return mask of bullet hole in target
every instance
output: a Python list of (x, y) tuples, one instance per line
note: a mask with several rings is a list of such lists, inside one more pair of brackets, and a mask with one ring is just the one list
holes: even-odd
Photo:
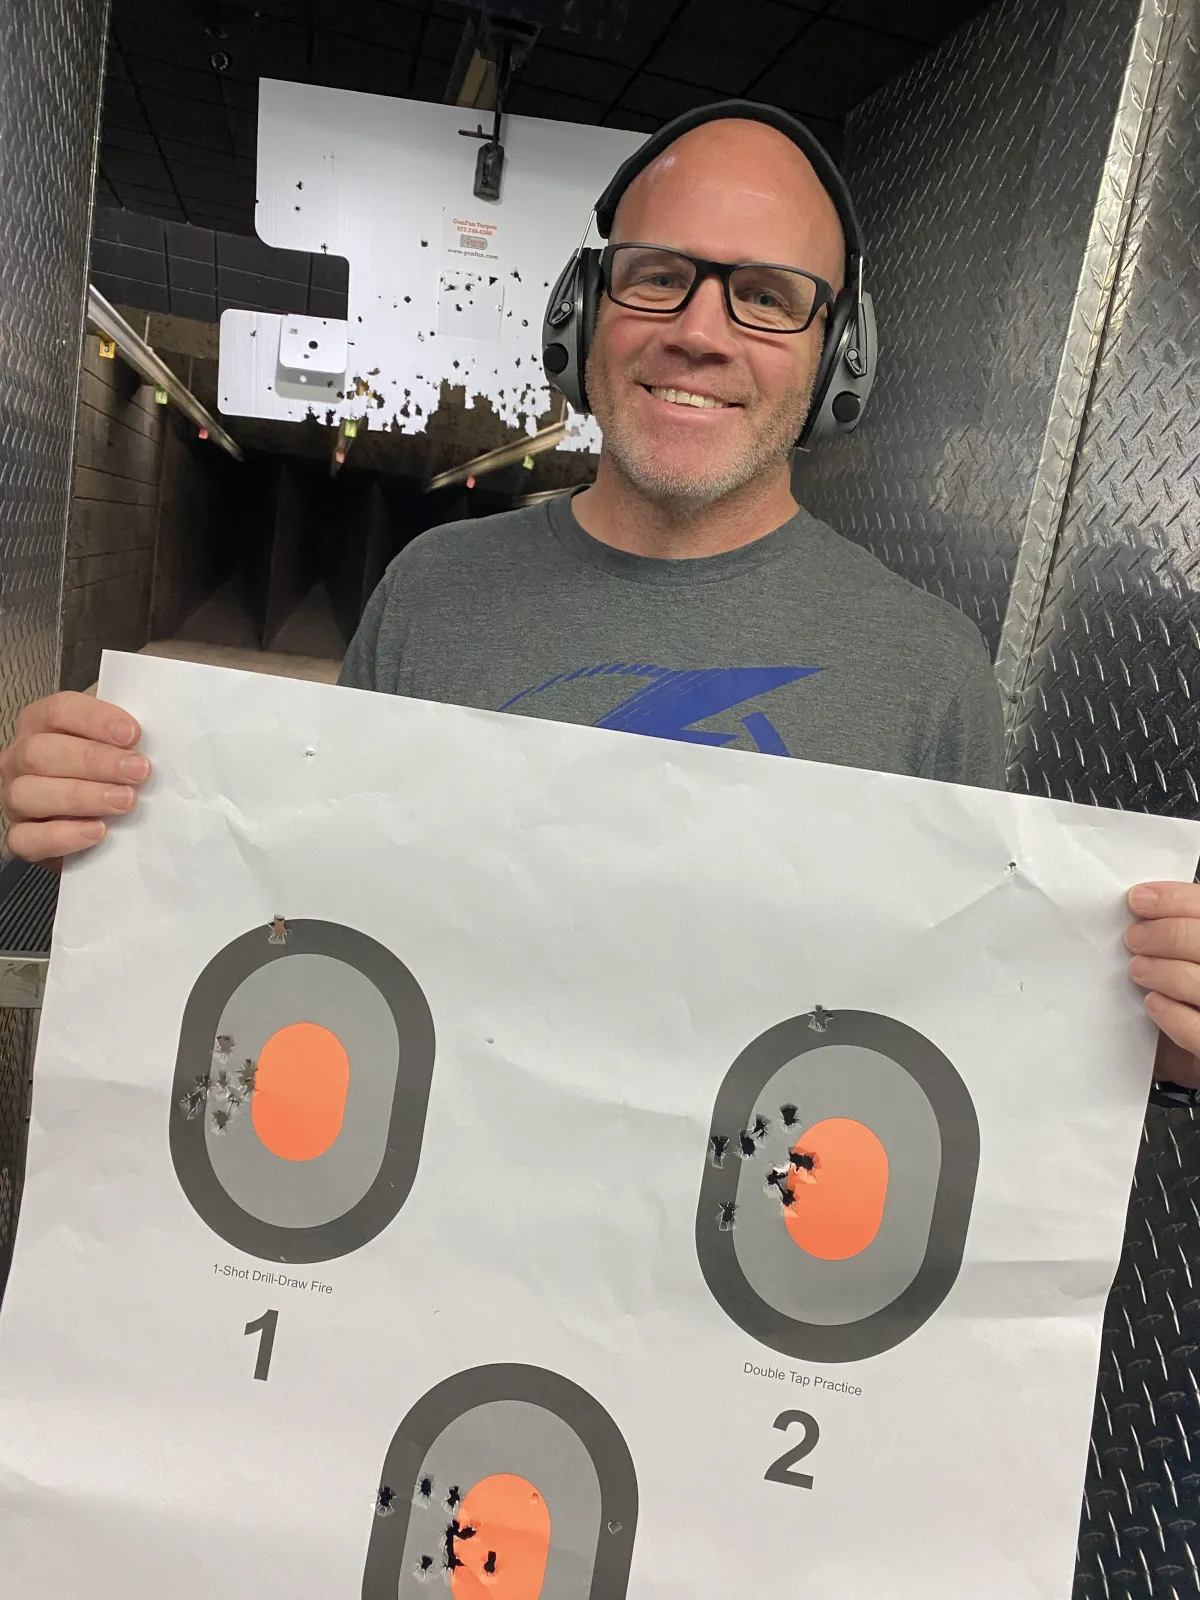
[(588, 1393), (560, 1375), (532, 1366), (498, 1365), (472, 1369), (444, 1380), (415, 1404), (391, 1439), (380, 1482), (392, 1486), (407, 1481), (414, 1485), (408, 1504), (401, 1492), (392, 1499), (396, 1515), (374, 1516), (361, 1592), (364, 1600), (408, 1600), (428, 1593), (426, 1585), (440, 1579), (454, 1600), (533, 1600), (552, 1593), (559, 1600), (624, 1600), (637, 1519), (637, 1484), (632, 1458), (611, 1417)]
[(396, 956), (366, 935), (339, 924), (275, 915), (267, 925), (237, 937), (214, 956), (192, 986), (181, 1025), (168, 1130), (172, 1162), (183, 1191), (201, 1219), (226, 1242), (259, 1258), (282, 1262), (321, 1261), (352, 1252), (382, 1231), (403, 1207), (417, 1172), (434, 1057), (434, 1033), (429, 1008), (414, 977)]
[(704, 1161), (694, 1234), (701, 1270), (715, 1299), (742, 1330), (783, 1355), (826, 1362), (858, 1360), (891, 1348), (916, 1333), (946, 1298), (961, 1266), (979, 1159), (979, 1126), (969, 1091), (954, 1067), (929, 1039), (895, 1019), (867, 1012), (831, 1011), (819, 1006), (763, 1032), (734, 1062), (717, 1093)]

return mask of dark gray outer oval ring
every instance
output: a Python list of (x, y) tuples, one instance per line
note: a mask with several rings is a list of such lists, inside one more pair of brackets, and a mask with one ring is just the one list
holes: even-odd
[(396, 1516), (373, 1518), (361, 1593), (362, 1600), (395, 1600), (412, 1508), (411, 1497), (430, 1446), (452, 1420), (465, 1411), (496, 1400), (521, 1400), (551, 1411), (572, 1429), (592, 1459), (601, 1491), (601, 1525), (588, 1600), (621, 1600), (626, 1595), (638, 1513), (638, 1493), (635, 1466), (622, 1434), (603, 1406), (578, 1385), (550, 1370), (519, 1364), (491, 1364), (454, 1374), (427, 1392), (410, 1410), (391, 1439), (379, 1482), (396, 1488)]
[[(183, 1014), (169, 1113), (169, 1147), (179, 1182), (195, 1211), (215, 1233), (242, 1252), (279, 1263), (302, 1263), (326, 1260), (351, 1253), (378, 1235), (396, 1216), (413, 1188), (420, 1156), (435, 1055), (434, 1023), (425, 997), (415, 978), (393, 953), (370, 937), (344, 925), (312, 919), (289, 920), (286, 944), (270, 944), (268, 926), (252, 930), (229, 943), (211, 960), (193, 986)], [(347, 962), (375, 984), (391, 1011), (400, 1044), (386, 1149), (378, 1173), (362, 1198), (338, 1219), (308, 1228), (285, 1229), (263, 1221), (236, 1205), (215, 1176), (205, 1146), (205, 1118), (189, 1119), (179, 1113), (179, 1102), (196, 1078), (209, 1072), (216, 1029), (227, 997), (248, 974), (276, 960), (311, 952)]]
[(856, 1322), (838, 1325), (815, 1324), (789, 1318), (761, 1300), (744, 1277), (735, 1252), (732, 1232), (721, 1232), (714, 1223), (724, 1202), (735, 1200), (740, 1163), (730, 1154), (721, 1168), (713, 1166), (707, 1148), (697, 1208), (695, 1234), (699, 1265), (711, 1292), (728, 1316), (749, 1335), (777, 1352), (798, 1359), (830, 1363), (859, 1360), (882, 1353), (911, 1336), (944, 1301), (961, 1267), (978, 1169), (980, 1143), (978, 1121), (970, 1094), (954, 1066), (924, 1035), (894, 1019), (870, 1012), (840, 1011), (827, 1016), (824, 1031), (813, 1031), (809, 1015), (791, 1018), (765, 1031), (739, 1055), (722, 1081), (713, 1109), (712, 1129), (731, 1133), (746, 1126), (763, 1083), (786, 1062), (809, 1051), (837, 1043), (863, 1046), (889, 1058), (914, 1079), (932, 1106), (941, 1133), (942, 1157), (924, 1257), (911, 1283), (888, 1305)]

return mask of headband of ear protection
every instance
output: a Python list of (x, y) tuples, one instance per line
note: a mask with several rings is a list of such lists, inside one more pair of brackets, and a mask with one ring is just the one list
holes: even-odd
[[(877, 352), (875, 323), (871, 297), (863, 288), (865, 252), (861, 227), (845, 181), (822, 145), (800, 121), (776, 107), (738, 99), (698, 107), (669, 122), (624, 161), (595, 205), (594, 216), (600, 237), (608, 239), (619, 201), (634, 178), (679, 137), (706, 122), (731, 118), (759, 121), (779, 130), (804, 152), (835, 205), (842, 226), (846, 250), (845, 284), (827, 312), (826, 330), (809, 413), (797, 443), (802, 447), (854, 430), (866, 404), (874, 380)], [(578, 412), (590, 411), (585, 386), (586, 363), (603, 288), (600, 269), (601, 251), (580, 244), (552, 289), (543, 322), (543, 364), (548, 379)]]

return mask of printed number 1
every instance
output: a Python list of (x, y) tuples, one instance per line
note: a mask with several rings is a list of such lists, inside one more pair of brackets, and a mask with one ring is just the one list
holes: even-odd
[(800, 1411), (787, 1411), (776, 1417), (773, 1427), (785, 1432), (796, 1424), (802, 1425), (805, 1431), (801, 1442), (772, 1462), (764, 1475), (765, 1481), (777, 1482), (811, 1490), (813, 1486), (813, 1477), (808, 1474), (790, 1471), (795, 1463), (811, 1453), (818, 1441), (820, 1432), (818, 1423), (810, 1414)]
[(253, 1379), (264, 1381), (268, 1379), (278, 1316), (278, 1310), (268, 1310), (258, 1319), (247, 1324), (244, 1330), (246, 1336), (256, 1333), (261, 1334)]

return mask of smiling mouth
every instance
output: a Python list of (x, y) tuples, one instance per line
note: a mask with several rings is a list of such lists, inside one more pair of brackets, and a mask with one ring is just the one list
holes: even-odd
[(698, 409), (739, 409), (737, 402), (728, 401), (678, 388), (643, 385), (647, 392), (656, 398), (672, 404)]

